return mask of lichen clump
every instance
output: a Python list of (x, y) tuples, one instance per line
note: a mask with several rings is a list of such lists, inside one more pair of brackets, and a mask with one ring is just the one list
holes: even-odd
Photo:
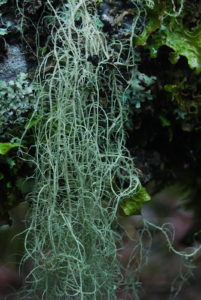
[(23, 125), (28, 119), (28, 113), (33, 112), (34, 106), (34, 90), (28, 79), (28, 75), (22, 72), (18, 74), (16, 81), (12, 80), (8, 82), (8, 83), (2, 80), (0, 82), (0, 133), (3, 137), (3, 132), (10, 127), (21, 126), (21, 133), (23, 129)]
[[(134, 51), (132, 47), (130, 37), (120, 41), (114, 37), (110, 42), (98, 27), (96, 8), (90, 1), (71, 0), (56, 9), (51, 5), (51, 1), (47, 1), (48, 7), (53, 13), (53, 17), (49, 16), (49, 23), (51, 27), (53, 50), (46, 55), (40, 69), (38, 80), (40, 87), (37, 94), (37, 102), (36, 111), (30, 120), (30, 124), (35, 117), (38, 121), (35, 131), (36, 156), (34, 162), (36, 166), (35, 177), (35, 186), (31, 198), (31, 207), (25, 241), (26, 254), (24, 260), (33, 259), (33, 268), (27, 277), (27, 281), (32, 282), (32, 286), (26, 289), (34, 299), (99, 299), (117, 299), (119, 293), (130, 289), (133, 296), (137, 299), (138, 270), (142, 259), (135, 259), (142, 244), (136, 246), (131, 260), (136, 261), (136, 273), (135, 278), (131, 277), (121, 264), (118, 255), (119, 249), (123, 247), (121, 231), (118, 221), (118, 215), (124, 211), (128, 214), (132, 212), (139, 213), (143, 201), (149, 200), (149, 196), (143, 192), (146, 197), (139, 197), (141, 185), (131, 157), (125, 145), (126, 135), (124, 128), (129, 107), (127, 102), (122, 101), (124, 86), (129, 86), (130, 74), (127, 70), (127, 66), (134, 65)], [(48, 60), (55, 61), (51, 73), (46, 72)], [(137, 197), (136, 207), (131, 202), (135, 201), (135, 193)], [(128, 78), (123, 79), (126, 73)]]

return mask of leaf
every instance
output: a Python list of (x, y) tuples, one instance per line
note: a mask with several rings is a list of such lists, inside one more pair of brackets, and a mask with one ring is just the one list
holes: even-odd
[(139, 190), (138, 188), (138, 191), (123, 199), (121, 204), (120, 205), (125, 215), (129, 216), (133, 215), (137, 215), (141, 213), (141, 209), (144, 202), (150, 201), (151, 199), (150, 195), (147, 193), (146, 188), (141, 186)]
[(42, 56), (44, 56), (47, 51), (47, 47), (45, 45), (44, 47), (40, 47), (39, 49)]
[(16, 147), (20, 147), (22, 145), (19, 143), (0, 143), (0, 154), (3, 155), (7, 154), (10, 150)]
[(161, 115), (160, 114), (159, 118), (161, 122), (161, 124), (163, 127), (167, 127), (171, 126), (171, 122), (165, 117)]

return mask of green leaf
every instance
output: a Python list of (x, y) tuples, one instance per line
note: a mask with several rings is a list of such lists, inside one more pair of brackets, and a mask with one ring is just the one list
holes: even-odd
[(122, 198), (122, 202), (120, 205), (125, 215), (129, 216), (132, 215), (137, 215), (141, 213), (141, 209), (144, 202), (150, 201), (151, 199), (150, 195), (147, 193), (146, 188), (141, 186), (138, 190), (139, 191), (135, 192), (129, 196), (128, 197), (126, 196), (123, 200)]
[(3, 155), (7, 154), (10, 150), (16, 147), (20, 147), (22, 145), (19, 143), (0, 143), (0, 154)]
[(167, 127), (171, 126), (171, 122), (165, 117), (161, 115), (160, 114), (159, 118), (161, 122), (161, 124), (163, 127)]
[(44, 47), (40, 47), (39, 49), (42, 56), (44, 56), (47, 51), (47, 47), (45, 45)]

